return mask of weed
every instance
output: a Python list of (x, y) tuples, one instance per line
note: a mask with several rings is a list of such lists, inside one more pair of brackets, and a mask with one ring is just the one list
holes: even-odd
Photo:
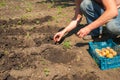
[(14, 8), (17, 10), (21, 9), (20, 8), (20, 6), (15, 6)]
[(42, 57), (40, 61), (43, 66), (44, 64), (45, 66), (46, 62)]
[(9, 54), (9, 53), (6, 49), (4, 52), (5, 55)]
[(32, 3), (26, 3), (27, 6), (25, 10), (27, 11), (25, 12), (31, 12), (33, 8), (33, 7)]
[(48, 7), (49, 9), (52, 8), (53, 4), (48, 4)]
[(26, 19), (29, 17), (27, 15), (23, 15), (22, 17), (21, 15), (21, 19), (25, 20)]
[(69, 22), (72, 20), (68, 18), (66, 21)]
[(63, 7), (59, 6), (57, 8), (57, 13), (58, 15), (62, 13), (62, 8)]
[(53, 20), (57, 20), (57, 16), (52, 16)]
[(37, 19), (35, 23), (38, 24), (41, 22), (38, 20)]
[(71, 47), (70, 42), (71, 41), (66, 41), (64, 42), (63, 43), (63, 47), (69, 49)]
[(53, 3), (55, 3), (55, 1), (53, 0), (50, 1)]
[(32, 26), (27, 30), (33, 30), (35, 27), (36, 26)]
[(44, 71), (45, 75), (48, 76), (50, 71), (48, 68), (45, 68)]
[(67, 14), (63, 14), (63, 17), (67, 16)]
[(0, 28), (3, 29), (7, 26), (5, 25), (1, 25)]
[(26, 12), (31, 12), (32, 10), (32, 8), (27, 7), (26, 10)]
[(0, 2), (0, 7), (2, 7), (6, 6), (6, 2), (3, 0)]
[(45, 65), (47, 63), (44, 61), (42, 61), (42, 65)]
[(30, 34), (31, 33), (27, 32), (26, 38), (30, 38)]
[(20, 17), (22, 18), (20, 19), (25, 20), (32, 16), (31, 14), (25, 14)]
[(59, 15), (55, 15), (57, 16), (53, 16), (53, 20), (57, 23), (59, 22), (58, 19), (58, 18), (62, 17)]
[(19, 25), (22, 25), (22, 20), (20, 20), (16, 23)]
[(15, 70), (19, 70), (24, 68), (25, 67), (24, 64), (20, 63), (22, 64), (17, 64), (19, 65), (15, 66)]

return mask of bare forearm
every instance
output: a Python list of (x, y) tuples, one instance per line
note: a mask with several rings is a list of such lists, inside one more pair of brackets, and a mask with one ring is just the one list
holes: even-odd
[(69, 32), (76, 27), (78, 22), (76, 21), (78, 20), (75, 20), (71, 21), (69, 25), (63, 30), (65, 33)]
[[(106, 23), (110, 20), (118, 15), (118, 12), (116, 4), (114, 0), (109, 0), (109, 3), (108, 0), (102, 0), (102, 1), (104, 5), (105, 11), (99, 18), (89, 25), (87, 27), (91, 29), (92, 30), (99, 27), (100, 26)], [(111, 5), (112, 5), (112, 6), (111, 7)]]
[(75, 28), (80, 21), (82, 17), (82, 13), (80, 11), (80, 6), (79, 8), (81, 1), (82, 0), (75, 0), (76, 7), (75, 10), (75, 14), (72, 20), (68, 26), (63, 30), (65, 33), (70, 31)]
[(99, 18), (87, 26), (89, 28), (92, 30), (98, 28), (98, 27), (103, 25), (109, 21), (110, 19), (114, 18), (117, 14), (115, 12), (115, 14), (111, 12), (107, 11), (109, 12), (106, 12)]

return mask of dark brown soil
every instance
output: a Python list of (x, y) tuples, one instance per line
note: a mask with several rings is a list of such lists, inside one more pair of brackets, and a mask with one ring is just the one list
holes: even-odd
[[(57, 1), (54, 3), (50, 2), (52, 1), (45, 0), (47, 1), (39, 0), (1, 0), (0, 3), (0, 80), (119, 80), (120, 78), (120, 69), (111, 69), (103, 71), (101, 70), (89, 54), (88, 51), (88, 42), (78, 38), (75, 34), (79, 29), (77, 28), (83, 27), (86, 23), (85, 18), (83, 18), (83, 20), (79, 26), (74, 30), (65, 36), (59, 43), (55, 43), (53, 40), (53, 35), (57, 32), (61, 30), (69, 24), (70, 20), (73, 16), (74, 14), (74, 10), (75, 6), (73, 1), (67, 0), (69, 1), (64, 1), (62, 0), (62, 2)], [(70, 46), (68, 46), (68, 47), (64, 45), (66, 41), (70, 41)], [(103, 40), (107, 39), (107, 34), (105, 33), (103, 37)], [(115, 42), (119, 44), (119, 38), (114, 40)]]

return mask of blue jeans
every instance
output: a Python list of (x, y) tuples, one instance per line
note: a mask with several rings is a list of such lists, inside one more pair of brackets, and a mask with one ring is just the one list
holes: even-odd
[[(104, 11), (104, 9), (97, 3), (93, 0), (83, 0), (80, 5), (80, 9), (86, 18), (88, 24), (92, 23), (94, 21), (101, 16)], [(118, 16), (112, 19), (107, 23), (106, 22), (106, 27), (109, 33), (114, 34), (120, 35), (120, 7), (118, 10), (119, 13)], [(102, 33), (102, 27), (98, 27), (100, 28), (95, 29), (89, 33), (91, 34), (89, 35), (96, 36)]]

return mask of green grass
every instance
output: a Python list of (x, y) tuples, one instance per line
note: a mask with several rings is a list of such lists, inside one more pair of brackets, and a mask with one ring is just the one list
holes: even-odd
[(62, 7), (61, 6), (57, 6), (57, 13), (58, 15), (62, 13)]
[(19, 25), (22, 25), (22, 20), (20, 20), (16, 23)]
[(26, 12), (31, 12), (32, 10), (32, 8), (31, 7), (27, 7), (26, 10)]
[(44, 68), (44, 72), (46, 76), (48, 76), (50, 72), (51, 71), (47, 68)]
[(28, 14), (24, 14), (20, 17), (22, 20), (26, 20), (30, 18), (31, 16), (32, 18), (32, 15), (27, 13)]
[(33, 4), (29, 2), (25, 2), (25, 3), (27, 7), (25, 8), (26, 12), (31, 12), (33, 9)]
[(9, 53), (6, 49), (4, 52), (5, 55), (9, 54)]
[(51, 3), (49, 4), (48, 4), (47, 8), (48, 6), (48, 9), (52, 8), (53, 5), (55, 5)]
[(30, 38), (31, 36), (29, 32), (28, 31), (25, 37), (27, 38)]
[(0, 8), (3, 7), (7, 6), (6, 5), (6, 2), (3, 0), (0, 2)]
[(69, 49), (70, 49), (71, 46), (70, 41), (64, 41), (63, 43), (63, 47)]
[(15, 6), (14, 9), (19, 10), (21, 9), (20, 6)]

